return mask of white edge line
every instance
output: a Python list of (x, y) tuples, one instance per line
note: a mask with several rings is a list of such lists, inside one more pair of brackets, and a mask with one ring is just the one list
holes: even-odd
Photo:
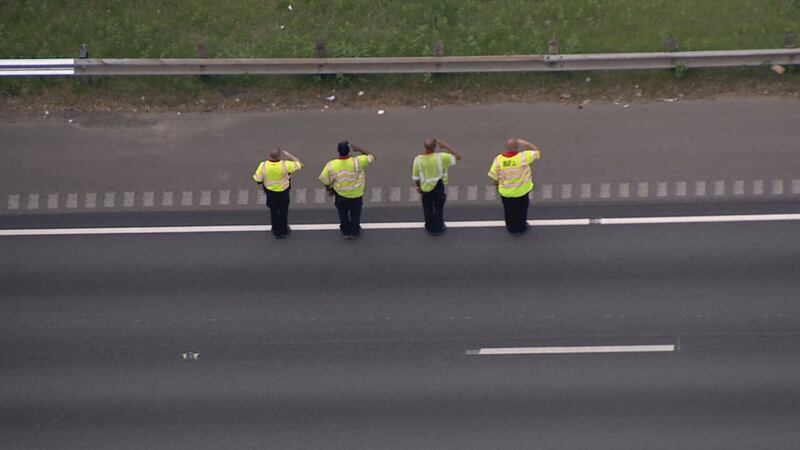
[(126, 234), (158, 234), (181, 233), (203, 233), (268, 231), (270, 227), (263, 225), (254, 225), (246, 226), (239, 225), (235, 226), (199, 226), (177, 227), (118, 227), (96, 228), (73, 228), (51, 229), (30, 229), (0, 230), (0, 236), (35, 236), (58, 235), (103, 235)]
[(673, 344), (665, 345), (627, 345), (605, 346), (575, 346), (553, 347), (511, 347), (489, 348), (481, 348), (477, 350), (467, 350), (465, 353), (469, 355), (518, 355), (541, 354), (576, 354), (599, 353), (634, 353), (657, 352), (675, 352), (677, 347)]
[[(227, 226), (189, 226), (157, 227), (117, 227), (83, 228), (27, 229), (0, 229), (0, 236), (95, 235), (136, 234), (203, 233), (236, 232), (261, 232), (270, 230), (269, 225), (229, 225)], [(767, 221), (800, 221), (800, 214), (764, 214), (758, 215), (694, 216), (666, 217), (642, 217), (590, 219), (586, 218), (574, 219), (560, 219), (528, 220), (530, 226), (582, 226), (594, 224), (614, 225), (625, 224), (658, 224), (681, 223), (738, 222)], [(385, 230), (408, 229), (418, 229), (423, 227), (423, 222), (387, 222), (385, 223), (366, 223), (361, 226), (366, 229)], [(503, 227), (505, 221), (458, 221), (446, 223), (451, 228), (480, 228)], [(296, 224), (291, 227), (299, 231), (322, 231), (338, 229), (338, 224)]]

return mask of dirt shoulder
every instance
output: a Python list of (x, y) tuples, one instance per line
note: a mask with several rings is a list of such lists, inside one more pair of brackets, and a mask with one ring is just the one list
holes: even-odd
[(373, 108), (378, 110), (401, 106), (427, 108), (451, 105), (477, 104), (559, 102), (585, 107), (594, 102), (613, 103), (623, 106), (640, 102), (669, 102), (726, 97), (800, 97), (800, 71), (795, 70), (779, 75), (764, 68), (745, 71), (693, 71), (680, 80), (670, 72), (620, 72), (556, 74), (452, 75), (441, 76), (317, 78), (310, 77), (245, 79), (230, 78), (195, 79), (98, 79), (87, 85), (73, 79), (31, 81), (0, 92), (0, 111), (5, 119), (75, 112), (220, 112), (308, 110), (334, 110), (340, 108)]

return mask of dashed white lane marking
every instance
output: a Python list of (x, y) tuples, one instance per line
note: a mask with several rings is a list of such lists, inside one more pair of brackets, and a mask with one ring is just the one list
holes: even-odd
[[(753, 215), (690, 216), (641, 217), (607, 218), (593, 219), (585, 218), (528, 220), (529, 225), (536, 227), (547, 226), (586, 226), (594, 224), (607, 225), (683, 224), (690, 223), (721, 223), (787, 221), (800, 221), (800, 214), (757, 214)], [(79, 228), (31, 229), (0, 229), (0, 236), (37, 236), (60, 235), (97, 235), (142, 234), (199, 233), (250, 232), (270, 231), (269, 225), (227, 225), (225, 226), (184, 226), (162, 227), (125, 227)], [(423, 222), (388, 222), (384, 223), (367, 223), (361, 226), (366, 229), (383, 230), (416, 229), (423, 229)], [(506, 226), (504, 221), (456, 221), (447, 223), (449, 228), (498, 228)], [(338, 230), (339, 224), (294, 224), (291, 229), (301, 231), (313, 231)]]
[(133, 207), (135, 203), (135, 192), (124, 192), (123, 199), (123, 207)]
[(610, 183), (601, 183), (600, 186), (600, 197), (603, 198), (609, 198), (611, 194), (610, 189), (611, 191), (611, 187)]
[(705, 196), (706, 194), (706, 182), (704, 181), (696, 181), (695, 184), (695, 196), (700, 197)]
[(763, 195), (764, 191), (764, 181), (762, 180), (753, 180), (752, 184), (753, 186), (753, 195)]
[(305, 188), (301, 188), (297, 190), (297, 192), (295, 198), (298, 204), (306, 204), (307, 202), (307, 189)]
[(625, 182), (623, 183), (619, 183), (618, 188), (618, 193), (619, 197), (624, 198), (628, 198), (630, 193), (630, 183)]
[(800, 214), (753, 214), (751, 215), (729, 215), (707, 216), (675, 216), (651, 217), (602, 218), (596, 219), (594, 223), (605, 225), (646, 224), (666, 224), (689, 223), (712, 223), (774, 221), (796, 221), (800, 220)]
[(561, 198), (564, 199), (571, 199), (572, 197), (572, 184), (561, 184)]
[(459, 190), (460, 192), (459, 186), (448, 186), (447, 190), (447, 194), (450, 199), (454, 201), (458, 201), (459, 199)]
[(392, 202), (397, 202), (401, 201), (401, 188), (399, 187), (391, 187), (390, 190), (390, 196), (389, 201)]
[(637, 196), (640, 198), (648, 197), (649, 195), (649, 182), (640, 182), (638, 183), (637, 184)]
[(104, 194), (104, 197), (103, 206), (107, 208), (111, 208), (115, 206), (116, 200), (116, 193), (114, 192), (108, 192)]
[(229, 190), (220, 190), (218, 193), (218, 203), (225, 206), (230, 204), (230, 197), (231, 191)]
[(247, 205), (249, 202), (249, 190), (238, 190), (237, 203), (239, 205)]
[(723, 180), (718, 180), (714, 182), (714, 189), (713, 187), (714, 193), (713, 191), (714, 196), (720, 196), (724, 195), (726, 190), (725, 187), (725, 181)]
[(683, 181), (679, 182), (675, 182), (675, 195), (680, 197), (684, 197), (687, 196), (687, 182)]
[(39, 198), (40, 200), (39, 194), (29, 194), (27, 200), (27, 209), (32, 210), (38, 209), (39, 207)]
[(263, 188), (259, 188), (256, 192), (256, 200), (257, 204), (262, 205), (266, 204), (266, 193)]
[(580, 186), (580, 197), (583, 199), (587, 199), (591, 198), (592, 192), (591, 183), (582, 183)]
[(13, 194), (8, 196), (8, 201), (7, 208), (11, 210), (15, 210), (19, 209), (20, 203), (20, 195), (18, 194)]
[(325, 202), (325, 197), (327, 194), (325, 189), (323, 188), (317, 188), (315, 190), (314, 203), (317, 204), (321, 204)]
[(373, 187), (371, 188), (370, 189), (370, 202), (380, 202), (382, 199), (382, 188), (380, 187)]
[(95, 193), (88, 193), (85, 195), (84, 204), (85, 208), (89, 209), (96, 208), (97, 202), (97, 194)]
[(211, 205), (211, 191), (201, 191), (199, 205), (202, 206), (207, 206)]
[[(741, 197), (749, 193), (754, 196), (800, 194), (800, 179), (779, 179), (750, 179), (701, 181), (653, 182), (656, 196), (663, 198), (670, 197), (704, 197), (711, 196), (719, 198), (729, 195)], [(155, 207), (155, 193), (151, 191), (139, 192), (128, 191), (97, 193), (8, 194), (5, 208), (9, 210), (48, 208), (52, 210), (60, 208), (73, 209), (82, 208), (93, 209), (99, 206), (106, 208), (133, 207), (139, 202), (145, 207)], [(545, 184), (528, 197), (546, 200), (554, 199), (559, 195), (561, 199), (568, 200), (578, 197), (584, 200), (592, 199), (593, 194), (603, 199), (614, 197), (628, 199), (633, 197), (646, 198), (650, 196), (651, 182), (620, 182), (616, 183), (598, 183), (598, 191), (593, 192), (592, 183), (577, 183), (578, 192), (573, 192), (573, 183)], [(173, 207), (177, 203), (182, 207), (211, 206), (215, 201), (220, 205), (231, 205), (234, 200), (230, 190), (210, 191), (199, 191), (198, 198), (194, 197), (194, 191), (178, 191), (181, 197), (175, 200), (173, 191), (162, 192), (160, 206)], [(495, 186), (484, 185), (480, 194), (481, 186), (466, 186), (466, 201), (493, 201), (498, 198)], [(382, 187), (370, 187), (370, 202), (377, 203), (386, 201), (403, 202), (403, 187), (385, 188), (391, 191), (389, 197), (384, 199)], [(298, 188), (295, 195), (298, 203), (310, 203), (311, 189)], [(249, 205), (252, 195), (250, 190), (238, 190), (237, 204), (241, 206)], [(459, 200), (462, 193), (458, 186), (448, 186), (448, 195), (451, 200)], [(325, 203), (327, 195), (324, 189), (315, 189), (315, 203)], [(408, 202), (418, 201), (419, 197), (413, 186), (408, 188)], [(266, 199), (262, 190), (256, 190), (256, 199), (260, 204)], [(689, 194), (689, 182), (693, 190)], [(67, 202), (61, 202), (63, 196)]]
[(546, 184), (542, 186), (542, 198), (546, 200), (552, 199), (553, 197), (553, 185), (551, 184)]
[(66, 208), (71, 209), (76, 209), (78, 206), (78, 194), (76, 193), (68, 193), (67, 196), (66, 204)]
[(735, 196), (739, 196), (744, 195), (744, 180), (735, 180), (733, 183), (733, 193)]
[(784, 180), (780, 179), (774, 179), (776, 180), (772, 180), (772, 194), (775, 195), (783, 195), (784, 191)]
[(666, 182), (658, 182), (657, 185), (656, 196), (659, 197), (666, 197), (668, 194), (668, 183)]
[(485, 188), (485, 200), (488, 201), (492, 201), (496, 200), (497, 196), (497, 188), (493, 185), (485, 185), (484, 190)]
[(59, 194), (48, 194), (47, 203), (47, 209), (57, 209), (59, 206)]
[(181, 194), (181, 206), (192, 206), (193, 202), (193, 191), (182, 191)]
[(169, 207), (173, 206), (174, 204), (174, 192), (170, 191), (166, 191), (162, 193), (162, 206)]
[(417, 191), (417, 190), (416, 186), (412, 187), (409, 187), (408, 192), (408, 201), (411, 202), (416, 202), (420, 201), (420, 195)]
[(475, 185), (471, 185), (467, 187), (466, 201), (476, 201), (478, 196), (478, 187)]
[(639, 353), (662, 352), (675, 352), (677, 347), (673, 344), (666, 344), (664, 345), (626, 345), (604, 346), (565, 346), (543, 347), (508, 347), (482, 348), (475, 350), (466, 350), (466, 355), (525, 355), (548, 354), (577, 354), (600, 353)]

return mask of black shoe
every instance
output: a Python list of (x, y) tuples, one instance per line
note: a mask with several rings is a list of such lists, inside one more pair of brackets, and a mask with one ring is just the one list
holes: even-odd
[(286, 235), (284, 234), (280, 235), (274, 235), (275, 239), (277, 239), (281, 240), (286, 238)]

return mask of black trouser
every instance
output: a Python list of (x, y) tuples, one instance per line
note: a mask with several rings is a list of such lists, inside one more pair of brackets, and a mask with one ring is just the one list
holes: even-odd
[(430, 233), (441, 233), (444, 229), (444, 224), (443, 211), (446, 200), (445, 184), (440, 180), (432, 191), (428, 192), (424, 192), (421, 194), (425, 223), (425, 229)]
[(527, 194), (520, 197), (510, 198), (512, 197), (501, 197), (504, 210), (506, 227), (510, 233), (521, 233), (527, 231), (527, 215), (529, 204), (529, 198)]
[(348, 236), (356, 236), (360, 234), (361, 230), (360, 224), (363, 201), (363, 197), (353, 198), (347, 198), (336, 194), (335, 197), (335, 205), (338, 211), (340, 222), (340, 229), (343, 235)]
[(290, 197), (289, 193), (290, 189), (286, 189), (285, 191), (277, 192), (266, 190), (267, 199), (266, 203), (270, 210), (272, 233), (276, 236), (284, 236), (289, 232), (288, 225), (288, 213), (290, 201)]

